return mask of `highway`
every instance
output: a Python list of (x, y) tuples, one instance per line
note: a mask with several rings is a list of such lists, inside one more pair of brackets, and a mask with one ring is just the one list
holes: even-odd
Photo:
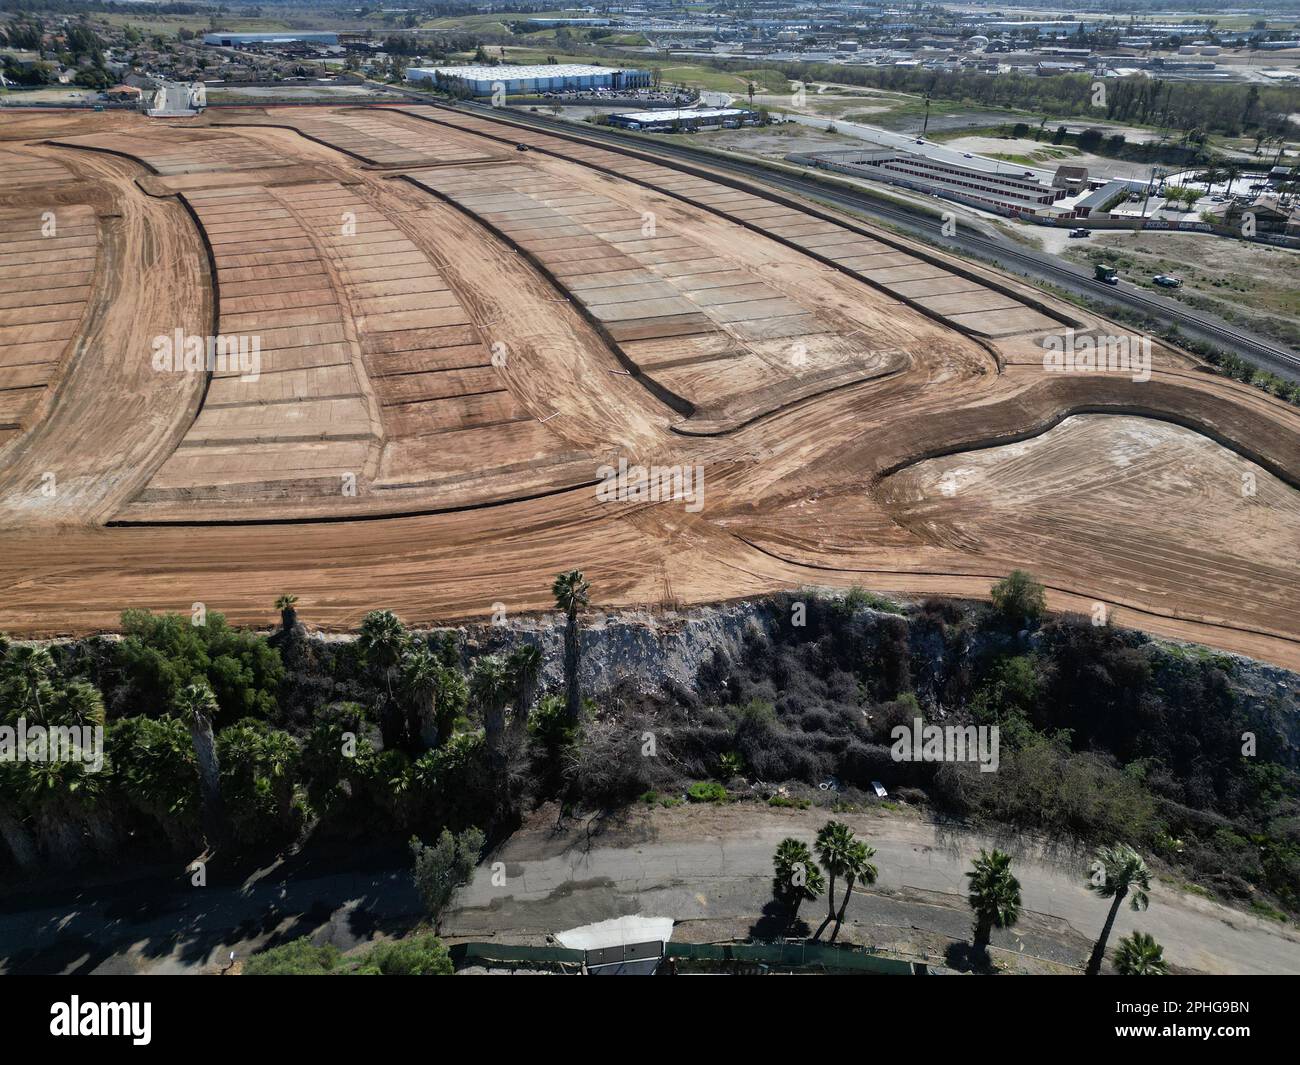
[(1047, 253), (1022, 246), (1005, 236), (970, 225), (958, 224), (952, 237), (943, 235), (941, 218), (903, 203), (883, 200), (841, 184), (814, 179), (812, 173), (797, 176), (771, 166), (714, 151), (704, 151), (685, 144), (648, 143), (608, 129), (577, 127), (572, 123), (524, 111), (509, 111), (474, 102), (451, 104), (408, 89), (410, 98), (449, 110), (481, 114), (503, 122), (514, 123), (573, 140), (595, 142), (623, 153), (660, 162), (692, 164), (736, 176), (771, 192), (783, 192), (817, 199), (840, 209), (883, 222), (941, 249), (990, 263), (1010, 273), (1048, 284), (1058, 290), (1084, 299), (1101, 309), (1136, 312), (1164, 326), (1175, 326), (1182, 335), (1239, 355), (1257, 366), (1293, 380), (1300, 380), (1300, 355), (1274, 341), (1163, 296), (1143, 291), (1122, 281), (1115, 287), (1095, 281), (1090, 273)]

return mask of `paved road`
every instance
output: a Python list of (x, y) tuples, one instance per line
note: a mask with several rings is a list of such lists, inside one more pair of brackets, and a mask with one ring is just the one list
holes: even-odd
[(989, 173), (1010, 176), (1020, 176), (1030, 169), (1038, 179), (1050, 183), (1054, 175), (1054, 170), (1029, 167), (976, 155), (969, 157), (964, 153), (927, 139), (918, 145), (919, 133), (899, 133), (860, 123), (787, 112), (784, 119), (809, 127), (824, 130), (830, 122), (840, 133), (924, 156), (937, 162), (946, 162), (973, 169), (981, 169)]
[[(724, 808), (634, 809), (623, 822), (590, 835), (582, 824), (555, 831), (550, 815), (531, 822), (483, 865), (443, 929), (448, 935), (523, 939), (629, 913), (673, 917), (686, 932), (692, 922), (743, 936), (770, 898), (771, 855), (778, 840), (790, 834), (811, 840), (824, 815), (817, 811), (775, 811), (747, 804)], [(0, 972), (194, 972), (220, 964), (231, 948), (245, 955), (265, 944), (310, 934), (329, 938), (345, 949), (368, 938), (379, 926), (400, 928), (414, 920), (419, 907), (405, 866), (394, 862), (358, 873), (272, 868), (239, 883), (195, 888), (172, 873), (19, 906), (9, 904), (0, 919)], [(877, 849), (878, 883), (870, 892), (855, 893), (846, 938), (891, 946), (960, 941), (970, 934), (963, 875), (977, 847), (994, 845), (990, 837), (946, 830), (905, 814), (845, 817)], [(1156, 884), (1148, 913), (1121, 912), (1113, 939), (1137, 927), (1156, 936), (1172, 963), (1194, 970), (1235, 973), (1300, 973), (1300, 934)], [(1027, 912), (1016, 933), (997, 933), (994, 944), (1060, 965), (1080, 965), (1105, 915), (1105, 906), (1083, 889), (1079, 857), (1019, 849), (1016, 866)], [(805, 916), (816, 924), (820, 907), (810, 903)]]
[[(552, 836), (521, 834), (494, 857), (505, 862), (505, 886), (494, 885), (490, 868), (482, 868), (447, 928), (460, 935), (544, 932), (629, 913), (674, 917), (679, 921), (753, 919), (770, 897), (771, 858), (777, 842), (789, 834), (811, 841), (826, 815), (818, 811), (775, 811), (743, 805), (722, 811), (690, 809), (656, 812), (651, 821), (614, 834), (616, 846), (597, 840), (589, 848), (580, 834), (563, 850)], [(908, 924), (960, 940), (969, 935), (965, 872), (980, 847), (998, 845), (1015, 853), (1029, 934), (996, 933), (994, 943), (1060, 962), (1081, 965), (1105, 918), (1106, 906), (1083, 887), (1087, 855), (1056, 854), (903, 816), (849, 815), (842, 818), (875, 847), (879, 879), (870, 893), (854, 894), (851, 912), (864, 941), (877, 942)], [(1300, 973), (1300, 934), (1156, 883), (1150, 909), (1137, 915), (1125, 908), (1118, 917), (1111, 943), (1136, 928), (1156, 936), (1171, 963), (1193, 970), (1229, 973)], [(819, 919), (818, 904), (809, 904), (806, 917)], [(656, 837), (639, 843), (623, 838), (639, 835)], [(702, 840), (699, 820), (710, 819)]]

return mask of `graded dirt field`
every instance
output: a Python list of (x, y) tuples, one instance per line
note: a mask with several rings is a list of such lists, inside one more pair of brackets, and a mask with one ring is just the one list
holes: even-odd
[[(444, 107), (223, 108), (194, 119), (158, 121), (128, 114), (0, 115), (0, 149), (22, 177), (0, 193), (0, 631), (38, 635), (112, 629), (125, 606), (188, 611), (196, 601), (249, 625), (267, 621), (275, 595), (292, 590), (308, 623), (338, 630), (385, 606), (413, 625), (549, 608), (552, 575), (577, 566), (593, 581), (593, 606), (682, 604), (819, 584), (978, 596), (1018, 565), (1042, 578), (1053, 606), (1090, 613), (1098, 602), (1122, 623), (1300, 667), (1296, 547), (1300, 542), (1300, 415), (1277, 400), (1204, 371), (1190, 356), (1152, 343), (1150, 372), (1045, 369), (1043, 344), (1142, 340), (996, 272), (825, 209), (696, 168)], [(620, 459), (632, 468), (633, 489), (613, 499), (598, 489)], [(667, 490), (637, 493), (636, 467), (655, 467)]]

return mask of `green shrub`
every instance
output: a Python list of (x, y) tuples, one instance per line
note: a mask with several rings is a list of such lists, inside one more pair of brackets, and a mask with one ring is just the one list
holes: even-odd
[(776, 712), (773, 703), (765, 699), (754, 698), (738, 708), (736, 712), (738, 719), (738, 726), (770, 726), (776, 722)]
[(191, 624), (192, 619), (173, 614), (156, 616), (145, 610), (127, 609), (122, 616), (123, 639), (115, 648), (116, 665), (127, 684), (117, 697), (136, 711), (152, 716), (165, 711), (182, 688), (191, 683), (206, 679), (215, 693), (221, 712), (218, 724), (247, 716), (266, 718), (276, 713), (276, 692), (285, 675), (278, 651), (256, 634), (230, 628), (220, 612), (207, 612), (203, 624)]
[(352, 975), (416, 976), (435, 975), (452, 975), (454, 970), (448, 950), (439, 938), (430, 933), (426, 933), (395, 941), (378, 944), (358, 960), (355, 968), (350, 971)]
[(737, 752), (725, 752), (719, 756), (719, 775), (722, 780), (729, 780), (744, 773), (743, 758)]
[(860, 609), (867, 608), (882, 612), (901, 615), (903, 612), (899, 605), (884, 597), (864, 589), (860, 586), (852, 585), (842, 599), (835, 601), (834, 607), (838, 613), (851, 616)]
[(528, 728), (532, 734), (549, 746), (558, 747), (566, 746), (571, 743), (574, 737), (574, 730), (567, 718), (566, 705), (563, 696), (552, 694), (542, 698), (534, 708), (529, 717)]
[(726, 788), (721, 784), (715, 781), (700, 781), (691, 785), (687, 792), (687, 797), (689, 801), (694, 803), (723, 802), (729, 798)]
[(307, 937), (303, 937), (256, 954), (249, 958), (243, 969), (244, 975), (262, 976), (289, 975), (329, 975), (335, 971), (341, 958), (339, 950), (332, 945), (313, 946)]
[(1036, 620), (1042, 617), (1046, 611), (1045, 588), (1023, 570), (1014, 570), (1007, 578), (994, 584), (991, 590), (992, 600), (999, 613), (1010, 620)]

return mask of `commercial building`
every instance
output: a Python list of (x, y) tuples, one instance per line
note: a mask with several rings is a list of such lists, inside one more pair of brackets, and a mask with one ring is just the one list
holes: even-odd
[(1113, 179), (1076, 202), (1075, 213), (1079, 218), (1104, 217), (1117, 205), (1128, 200), (1131, 195), (1138, 194), (1145, 195), (1148, 190), (1148, 183), (1130, 179)]
[(1063, 164), (1057, 168), (1052, 181), (1053, 187), (1064, 189), (1069, 193), (1073, 194), (1089, 187), (1090, 176), (1088, 168), (1084, 166), (1070, 165)]
[(339, 44), (339, 34), (332, 32), (308, 32), (286, 31), (267, 33), (237, 33), (220, 31), (205, 34), (203, 40), (204, 45), (227, 47), (270, 47), (294, 43), (332, 46)]
[(115, 102), (132, 102), (139, 103), (142, 98), (142, 91), (136, 87), (124, 84), (120, 84), (106, 89), (104, 94), (108, 100)]
[(1100, 25), (1100, 21), (1093, 19), (1080, 19), (1078, 20), (994, 20), (980, 22), (980, 28), (987, 34), (1003, 34), (1026, 33), (1032, 30), (1043, 36), (1076, 34), (1081, 31), (1090, 32)]
[(736, 128), (757, 123), (759, 117), (757, 112), (738, 108), (711, 108), (644, 111), (609, 115), (609, 124), (632, 130), (653, 131), (676, 131), (709, 128)]
[(490, 96), (501, 86), (506, 95), (523, 95), (556, 91), (592, 89), (631, 89), (647, 87), (651, 84), (650, 71), (580, 64), (501, 65), (477, 65), (443, 66), (424, 68), (411, 67), (406, 70), (406, 80), (410, 82), (428, 82), (436, 85), (453, 84), (461, 85), (475, 96)]
[(1004, 215), (1047, 218), (1068, 217), (1073, 213), (1069, 208), (1054, 205), (1069, 194), (1066, 188), (1057, 187), (1009, 164), (980, 161), (960, 162), (946, 158), (935, 158), (905, 149), (866, 142), (869, 146), (861, 150), (835, 151), (787, 155), (786, 160), (905, 187)]
[(1224, 204), (1211, 206), (1207, 213), (1213, 215), (1219, 223), (1239, 230), (1245, 215), (1250, 213), (1257, 233), (1300, 237), (1300, 208), (1291, 205), (1276, 194), (1264, 193), (1248, 204), (1235, 200)]

